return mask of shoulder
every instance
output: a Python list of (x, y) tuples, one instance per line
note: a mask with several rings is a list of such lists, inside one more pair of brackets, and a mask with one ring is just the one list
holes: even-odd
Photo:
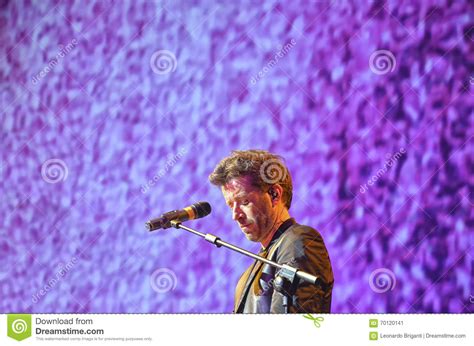
[(277, 261), (288, 261), (289, 259), (294, 260), (316, 256), (327, 253), (327, 251), (321, 234), (315, 229), (309, 226), (301, 225), (296, 223), (290, 227), (282, 234), (277, 242), (275, 252)]
[(285, 231), (281, 236), (274, 258), (278, 263), (288, 263), (295, 266), (301, 270), (320, 277), (327, 283), (331, 283), (334, 281), (333, 277), (332, 268), (328, 252), (323, 239), (319, 231), (309, 226), (294, 224)]
[(296, 223), (289, 228), (281, 235), (282, 239), (281, 243), (282, 245), (286, 244), (290, 244), (296, 242), (302, 242), (306, 243), (311, 242), (311, 243), (316, 242), (322, 242), (323, 240), (321, 234), (315, 229), (309, 226), (303, 225)]

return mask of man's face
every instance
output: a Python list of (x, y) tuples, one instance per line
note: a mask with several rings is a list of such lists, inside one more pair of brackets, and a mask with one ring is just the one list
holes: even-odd
[(245, 177), (234, 178), (221, 188), (226, 202), (232, 211), (233, 219), (238, 223), (240, 228), (248, 239), (255, 242), (261, 242), (272, 230), (272, 222), (274, 218), (274, 212), (269, 194), (261, 191), (261, 190), (251, 185), (250, 178)]

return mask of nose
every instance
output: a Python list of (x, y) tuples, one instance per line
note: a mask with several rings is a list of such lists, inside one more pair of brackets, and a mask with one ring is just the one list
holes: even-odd
[(243, 217), (244, 215), (241, 209), (235, 204), (234, 205), (232, 209), (232, 214), (233, 220), (237, 221)]

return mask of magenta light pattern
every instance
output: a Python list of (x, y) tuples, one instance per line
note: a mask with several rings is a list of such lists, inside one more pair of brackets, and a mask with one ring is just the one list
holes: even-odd
[(472, 1), (187, 1), (22, 1), (0, 0), (1, 209), (0, 266), (0, 312), (191, 313), (231, 313), (235, 283), (252, 260), (216, 247), (180, 229), (148, 233), (143, 223), (165, 212), (205, 200), (214, 207), (210, 216), (187, 224), (255, 252), (260, 246), (247, 241), (234, 222), (219, 190), (206, 179), (219, 160), (235, 149), (263, 148), (284, 156), (293, 177), (294, 195), (290, 213), (299, 222), (320, 230), (330, 254), (335, 277), (332, 311), (338, 313), (371, 313), (472, 312), (474, 307), (474, 5)]

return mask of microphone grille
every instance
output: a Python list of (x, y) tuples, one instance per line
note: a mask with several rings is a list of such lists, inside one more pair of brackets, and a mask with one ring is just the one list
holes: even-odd
[(193, 204), (192, 207), (196, 214), (196, 218), (201, 218), (206, 216), (210, 214), (211, 212), (211, 205), (207, 202), (203, 201)]

